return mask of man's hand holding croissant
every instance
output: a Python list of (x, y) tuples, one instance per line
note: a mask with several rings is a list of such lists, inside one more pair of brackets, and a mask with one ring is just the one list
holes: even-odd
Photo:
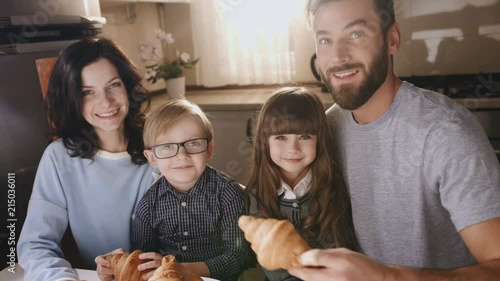
[(309, 245), (302, 238), (295, 229), (291, 222), (287, 220), (283, 220), (256, 218), (249, 216), (240, 216), (238, 224), (244, 233), (246, 239), (251, 243), (251, 247), (256, 254), (259, 264), (268, 270), (283, 269), (289, 269), (295, 267), (300, 267), (297, 257), (301, 254), (310, 249)]

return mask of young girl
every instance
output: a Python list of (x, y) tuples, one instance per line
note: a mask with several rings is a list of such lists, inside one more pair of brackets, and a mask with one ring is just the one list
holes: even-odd
[[(283, 88), (275, 92), (265, 103), (258, 118), (254, 140), (254, 165), (245, 191), (246, 209), (248, 214), (265, 218), (288, 219), (312, 248), (354, 247), (356, 242), (352, 222), (350, 200), (341, 176), (331, 156), (331, 139), (322, 102), (316, 95), (308, 92), (303, 88), (295, 87), (291, 88)], [(284, 270), (271, 271), (264, 269), (268, 280), (290, 280), (295, 279)]]

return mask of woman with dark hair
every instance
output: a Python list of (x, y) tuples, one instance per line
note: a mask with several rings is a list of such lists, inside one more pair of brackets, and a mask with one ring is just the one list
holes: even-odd
[(136, 68), (119, 47), (109, 39), (100, 38), (82, 40), (65, 49), (56, 62), (49, 83), (46, 100), (46, 107), (56, 140), (47, 147), (39, 164), (25, 222), (18, 243), (19, 262), (25, 271), (25, 280), (35, 281), (56, 280), (79, 280), (69, 261), (64, 259), (60, 244), (61, 238), (69, 226), (85, 265), (95, 269), (94, 258), (100, 254), (119, 248), (130, 251), (130, 227), (132, 215), (136, 205), (153, 181), (152, 171), (143, 154), (142, 131), (145, 117), (144, 112), (149, 108), (149, 95), (141, 85), (141, 77)]

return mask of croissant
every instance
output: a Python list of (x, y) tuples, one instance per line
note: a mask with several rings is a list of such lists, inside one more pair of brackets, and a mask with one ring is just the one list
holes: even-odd
[(142, 251), (136, 250), (131, 253), (115, 254), (106, 256), (106, 259), (111, 262), (110, 269), (113, 271), (116, 281), (142, 281), (142, 272), (138, 270), (138, 265), (142, 263), (142, 260), (138, 258)]
[(157, 268), (153, 274), (154, 275), (147, 280), (150, 281), (203, 281), (198, 275), (192, 274), (188, 274), (181, 276), (178, 270), (175, 256), (171, 255), (166, 255), (168, 256), (163, 257), (161, 266)]
[(238, 224), (244, 233), (245, 237), (251, 244), (252, 248), (256, 254), (259, 264), (268, 270), (285, 269), (289, 269), (295, 267), (301, 267), (297, 260), (297, 256), (310, 249), (308, 245), (297, 232), (291, 222), (287, 220), (265, 219), (248, 216), (240, 216)]

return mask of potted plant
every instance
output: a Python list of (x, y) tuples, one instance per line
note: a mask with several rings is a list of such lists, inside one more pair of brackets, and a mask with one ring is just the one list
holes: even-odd
[(161, 79), (165, 80), (167, 92), (171, 97), (178, 98), (183, 98), (185, 93), (185, 78), (183, 75), (183, 69), (192, 69), (199, 59), (191, 59), (189, 54), (185, 52), (181, 52), (174, 48), (173, 44), (175, 41), (171, 33), (167, 33), (160, 29), (156, 29), (155, 34), (156, 38), (161, 42), (164, 47), (164, 56), (160, 56), (157, 51), (156, 45), (150, 43), (140, 44), (141, 60), (146, 63), (146, 80), (154, 84)]

